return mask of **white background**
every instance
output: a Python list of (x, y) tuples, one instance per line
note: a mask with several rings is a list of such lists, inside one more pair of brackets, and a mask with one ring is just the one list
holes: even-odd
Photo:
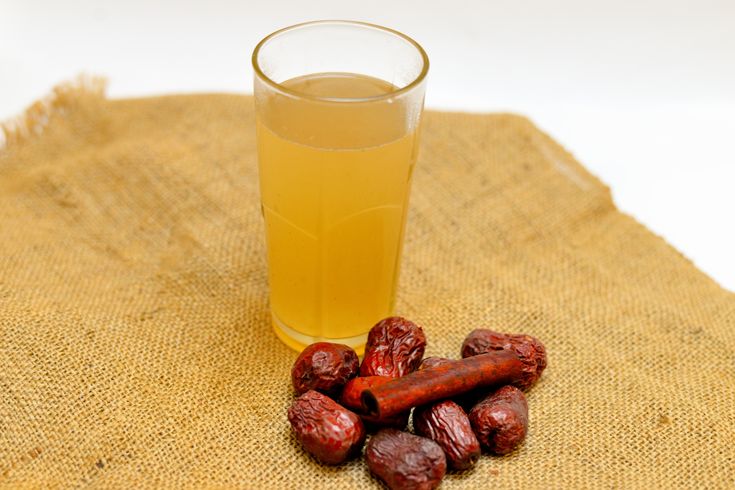
[(231, 2), (216, 0), (197, 2), (159, 0), (91, 1), (0, 0), (0, 121), (16, 114), (59, 82), (83, 72), (108, 76), (110, 96), (119, 97), (179, 92), (215, 91), (251, 92), (250, 52), (259, 39), (277, 28), (306, 20), (340, 18), (369, 21), (402, 30), (423, 44), (432, 60), (427, 101), (428, 107), (480, 111), (510, 111), (524, 113), (576, 155), (578, 159), (612, 188), (616, 204), (665, 238), (723, 286), (735, 291), (735, 4), (733, 0), (596, 1), (592, 0), (434, 1), (428, 0), (298, 1), (266, 0)]

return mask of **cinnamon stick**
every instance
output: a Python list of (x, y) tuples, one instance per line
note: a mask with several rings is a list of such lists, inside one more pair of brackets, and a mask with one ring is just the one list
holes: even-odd
[(458, 395), (480, 387), (520, 383), (525, 384), (534, 373), (528, 373), (533, 360), (525, 359), (522, 353), (512, 350), (499, 350), (420, 370), (363, 391), (361, 398), (365, 412), (380, 419), (392, 416), (406, 411), (413, 407)]

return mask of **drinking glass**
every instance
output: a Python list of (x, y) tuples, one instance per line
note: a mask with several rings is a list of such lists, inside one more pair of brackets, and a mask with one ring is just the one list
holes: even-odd
[(265, 37), (252, 52), (261, 202), (265, 224), (272, 323), (278, 338), (297, 351), (316, 341), (345, 343), (361, 351), (368, 331), (379, 320), (393, 313), (412, 174), (416, 159), (428, 64), (427, 54), (414, 40), (396, 31), (367, 23), (343, 21), (316, 21), (288, 27)]

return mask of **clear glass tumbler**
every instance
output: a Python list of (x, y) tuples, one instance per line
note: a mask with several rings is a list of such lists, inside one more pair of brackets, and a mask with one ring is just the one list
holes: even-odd
[(364, 23), (343, 21), (316, 21), (285, 28), (266, 37), (256, 47), (253, 54), (260, 188), (268, 254), (270, 301), (274, 331), (283, 342), (298, 350), (315, 341), (334, 341), (363, 349), (368, 330), (379, 320), (393, 313), (412, 172), (417, 156), (420, 119), (423, 107), (428, 59), (423, 49), (409, 37), (390, 29)]

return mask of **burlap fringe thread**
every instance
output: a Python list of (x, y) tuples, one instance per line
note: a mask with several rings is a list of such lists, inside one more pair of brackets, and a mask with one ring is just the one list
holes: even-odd
[(23, 113), (4, 122), (0, 122), (0, 150), (20, 145), (29, 139), (42, 133), (54, 117), (62, 115), (72, 107), (79, 105), (84, 99), (102, 99), (105, 95), (107, 84), (107, 79), (103, 77), (84, 74), (80, 74), (73, 80), (61, 83), (53, 88), (51, 93), (33, 103)]

